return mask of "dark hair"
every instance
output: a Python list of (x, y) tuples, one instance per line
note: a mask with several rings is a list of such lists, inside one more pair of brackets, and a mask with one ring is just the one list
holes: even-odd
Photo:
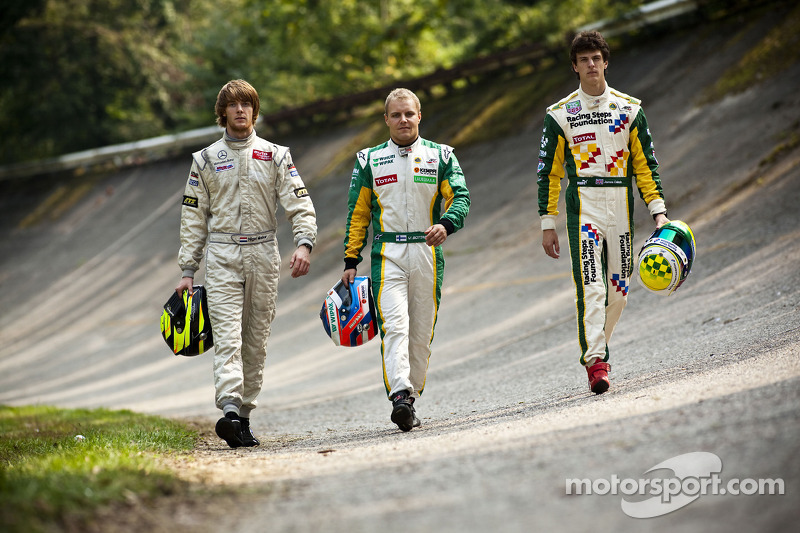
[(220, 127), (226, 127), (226, 121), (227, 105), (232, 102), (247, 102), (251, 104), (253, 108), (253, 124), (256, 121), (260, 111), (260, 103), (258, 94), (254, 87), (244, 80), (239, 79), (230, 81), (223, 86), (218, 95), (215, 107), (216, 121)]
[(582, 31), (573, 38), (570, 51), (570, 58), (573, 65), (577, 64), (577, 54), (597, 50), (601, 52), (604, 62), (608, 62), (610, 55), (610, 50), (608, 44), (600, 33), (596, 31)]

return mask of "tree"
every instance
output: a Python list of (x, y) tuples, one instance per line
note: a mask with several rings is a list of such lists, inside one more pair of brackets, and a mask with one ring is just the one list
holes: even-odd
[(532, 43), (561, 45), (567, 30), (640, 3), (636, 0), (601, 1), (597, 0), (316, 0), (31, 0), (11, 3), (4, 12), (0, 32), (0, 133), (4, 138), (0, 151), (4, 164), (56, 155), (211, 124), (217, 91), (228, 79), (245, 78), (261, 93), (264, 113), (411, 79), (483, 55)]
[(179, 46), (181, 25), (177, 11), (191, 8), (194, 0), (41, 0), (39, 6), (26, 11), (0, 39), (0, 129), (5, 135), (1, 150), (3, 163), (47, 157), (52, 155), (156, 135), (177, 126), (185, 109), (192, 106), (191, 95), (181, 91), (186, 77), (183, 66), (186, 60)]

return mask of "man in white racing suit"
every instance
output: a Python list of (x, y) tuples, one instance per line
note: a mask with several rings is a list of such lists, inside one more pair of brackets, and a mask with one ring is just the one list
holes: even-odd
[(206, 249), (205, 285), (215, 346), (213, 366), (216, 393), (215, 402), (224, 415), (216, 424), (216, 433), (232, 447), (259, 445), (250, 428), (250, 413), (257, 405), (257, 397), (261, 390), (270, 326), (275, 314), (281, 260), (276, 239), (278, 205), (282, 206), (291, 225), (296, 248), (290, 262), (292, 277), (304, 276), (309, 270), (311, 250), (315, 243), (317, 229), (315, 211), (307, 190), (293, 162), (288, 148), (274, 144), (257, 136), (254, 126), (259, 110), (259, 98), (255, 89), (244, 80), (232, 80), (220, 89), (215, 108), (217, 123), (226, 129), (220, 140), (193, 155), (193, 162), (184, 193), (181, 219), (179, 263), (183, 277), (175, 290), (180, 294), (185, 290), (192, 291), (193, 279)]
[(367, 229), (372, 225), (371, 276), (382, 346), (384, 386), (393, 406), (391, 419), (404, 432), (420, 424), (413, 404), (424, 388), (441, 293), (444, 268), (444, 257), (441, 247), (449, 235), (461, 228), (469, 209), (470, 199), (463, 173), (451, 147), (419, 138), (420, 104), (416, 94), (406, 89), (396, 89), (386, 98), (384, 118), (390, 133), (390, 140), (378, 146), (358, 152), (350, 184), (345, 243), (345, 269), (342, 279), (345, 284), (353, 283), (363, 248), (367, 245)]
[(669, 222), (650, 131), (639, 100), (610, 88), (604, 79), (610, 53), (607, 43), (598, 32), (580, 32), (572, 42), (571, 61), (580, 81), (580, 88), (547, 110), (540, 147), (538, 169), (538, 203), (543, 233), (543, 248), (548, 257), (559, 258), (560, 250), (555, 223), (562, 178), (567, 177), (566, 203), (567, 229), (575, 288), (579, 343), (581, 348), (580, 363), (587, 369), (590, 390), (598, 395), (609, 388), (608, 343), (625, 306), (633, 268), (633, 186), (637, 189), (659, 227)]

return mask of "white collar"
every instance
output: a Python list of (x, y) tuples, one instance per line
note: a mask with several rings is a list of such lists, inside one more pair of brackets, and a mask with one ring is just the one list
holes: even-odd
[(579, 87), (578, 91), (580, 99), (587, 103), (588, 108), (592, 109), (599, 107), (601, 103), (607, 100), (609, 96), (609, 85), (606, 83), (604, 92), (600, 95), (594, 96), (595, 95), (590, 95), (584, 91), (583, 91), (582, 87)]

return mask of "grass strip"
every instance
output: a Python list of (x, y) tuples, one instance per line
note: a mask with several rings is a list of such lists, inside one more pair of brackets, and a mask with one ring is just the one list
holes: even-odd
[(141, 501), (186, 490), (186, 484), (166, 469), (158, 466), (157, 456), (190, 451), (193, 447), (197, 435), (177, 422), (127, 411), (116, 411), (101, 409), (60, 409), (48, 406), (30, 406), (18, 407), (0, 406), (0, 522), (7, 533), (61, 530), (81, 530), (81, 524), (88, 524), (96, 510), (103, 506), (132, 500)]

